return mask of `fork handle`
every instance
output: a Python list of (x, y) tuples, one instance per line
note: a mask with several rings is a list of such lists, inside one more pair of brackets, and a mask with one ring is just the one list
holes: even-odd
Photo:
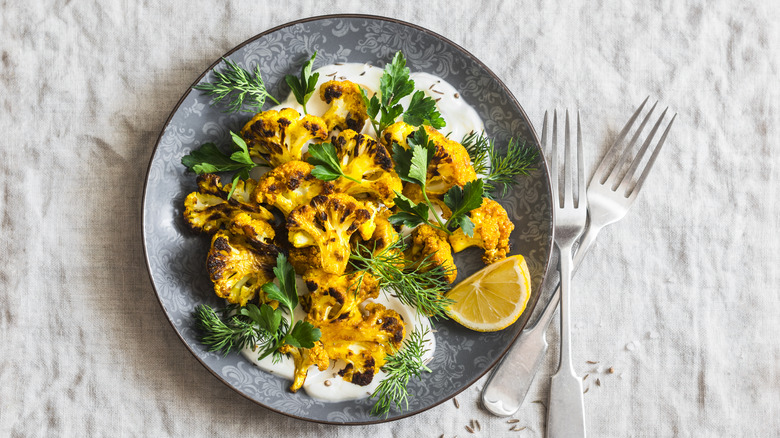
[[(499, 364), (494, 367), (483, 389), (481, 396), (483, 406), (494, 415), (501, 416), (510, 416), (519, 410), (542, 363), (548, 350), (548, 345), (545, 336), (548, 327), (554, 316), (560, 297), (559, 281), (549, 282), (554, 290), (541, 315), (535, 323), (521, 332), (514, 344)], [(574, 257), (572, 273), (576, 272), (577, 268), (600, 231), (602, 227), (590, 224), (586, 229)]]

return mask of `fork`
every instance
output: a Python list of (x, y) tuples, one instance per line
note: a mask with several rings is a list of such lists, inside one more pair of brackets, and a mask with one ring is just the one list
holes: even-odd
[[(561, 332), (560, 362), (558, 370), (551, 378), (550, 394), (547, 423), (547, 437), (585, 437), (584, 405), (581, 379), (576, 375), (571, 358), (570, 301), (570, 283), (572, 276), (572, 250), (575, 243), (585, 230), (587, 218), (587, 201), (584, 177), (582, 138), (579, 114), (577, 116), (577, 130), (576, 151), (572, 151), (570, 132), (569, 114), (567, 109), (564, 132), (563, 184), (560, 188), (558, 159), (557, 122), (557, 112), (553, 112), (551, 175), (552, 185), (555, 235), (554, 241), (559, 253), (561, 304), (560, 316)], [(542, 142), (546, 144), (547, 130), (547, 119), (546, 114), (543, 125)]]
[[(632, 155), (631, 151), (649, 120), (657, 104), (653, 105), (628, 143), (624, 147), (623, 143), (648, 101), (648, 96), (636, 110), (618, 135), (593, 175), (587, 189), (589, 224), (577, 248), (573, 263), (575, 271), (599, 233), (604, 227), (623, 218), (635, 200), (650, 171), (676, 117), (672, 117), (655, 147), (650, 147), (654, 137), (662, 122), (668, 109), (660, 116), (638, 152)], [(556, 279), (551, 278), (544, 284), (554, 290), (537, 322), (522, 332), (501, 363), (495, 367), (484, 387), (481, 396), (483, 404), (489, 411), (498, 416), (508, 416), (514, 414), (520, 407), (546, 354), (548, 346), (545, 335), (560, 300), (560, 291)], [(638, 179), (633, 180), (647, 154), (650, 154)], [(627, 165), (630, 171), (621, 176), (622, 171)]]

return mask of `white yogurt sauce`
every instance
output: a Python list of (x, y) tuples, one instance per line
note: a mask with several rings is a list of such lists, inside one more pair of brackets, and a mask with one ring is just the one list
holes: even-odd
[[(454, 87), (445, 81), (431, 74), (418, 72), (410, 74), (410, 78), (414, 80), (416, 88), (437, 101), (436, 106), (447, 125), (441, 131), (452, 139), (459, 142), (469, 132), (483, 132), (484, 124), (474, 108), (467, 104)], [(362, 387), (343, 380), (337, 373), (346, 365), (342, 360), (332, 362), (330, 367), (324, 371), (319, 371), (316, 366), (310, 367), (303, 388), (310, 397), (323, 401), (336, 402), (369, 397), (378, 386), (385, 374), (381, 370), (376, 374), (371, 384)], [(314, 70), (320, 73), (315, 92), (307, 104), (308, 113), (319, 116), (323, 115), (330, 107), (319, 97), (319, 89), (322, 84), (331, 80), (347, 80), (357, 84), (366, 90), (369, 96), (378, 91), (383, 69), (367, 64), (347, 63), (342, 65), (333, 64)], [(377, 299), (371, 301), (382, 304), (387, 308), (394, 310), (403, 318), (407, 335), (417, 330), (427, 332), (425, 345), (428, 350), (423, 358), (426, 363), (432, 359), (435, 347), (435, 338), (428, 318), (420, 315), (413, 309), (402, 304), (398, 299), (383, 291)], [(257, 361), (258, 353), (251, 348), (246, 348), (241, 352), (247, 359), (265, 371), (293, 381), (295, 368), (293, 360), (285, 356), (275, 364), (272, 355)], [(291, 93), (281, 104), (270, 109), (293, 108), (303, 114), (303, 109)], [(362, 133), (376, 137), (373, 127), (368, 121), (363, 128)], [(294, 318), (298, 320), (307, 317), (299, 305), (295, 310)], [(306, 292), (307, 288), (302, 280), (298, 277), (298, 292)], [(409, 96), (401, 100), (401, 104), (406, 108), (411, 97)]]

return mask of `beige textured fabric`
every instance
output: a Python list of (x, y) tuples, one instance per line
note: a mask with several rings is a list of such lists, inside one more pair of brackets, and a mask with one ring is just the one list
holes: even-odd
[[(780, 10), (774, 2), (668, 1), (633, 7), (623, 2), (486, 2), (478, 8), (466, 1), (388, 2), (249, 2), (107, 2), (87, 1), (3, 2), (0, 17), (0, 85), (2, 149), (0, 164), (3, 263), (0, 286), (0, 436), (432, 436), (472, 436), (463, 427), (476, 418), (482, 426), (475, 436), (544, 436), (544, 399), (556, 358), (551, 354), (517, 419), (521, 432), (477, 406), (482, 381), (458, 396), (459, 410), (450, 401), (418, 416), (388, 424), (363, 427), (333, 427), (300, 422), (270, 412), (240, 397), (205, 370), (180, 342), (161, 311), (146, 273), (140, 230), (140, 204), (145, 172), (155, 141), (172, 107), (201, 71), (236, 44), (271, 27), (304, 17), (339, 12), (361, 12), (393, 17), (427, 27), (472, 51), (505, 81), (537, 125), (548, 108), (581, 110), (591, 170), (634, 107), (649, 94), (680, 114), (667, 145), (637, 204), (623, 221), (606, 229), (576, 277), (574, 355), (578, 371), (585, 376), (587, 422), (591, 436), (776, 436), (780, 430), (780, 201)], [(548, 339), (554, 344), (557, 330), (552, 328)]]

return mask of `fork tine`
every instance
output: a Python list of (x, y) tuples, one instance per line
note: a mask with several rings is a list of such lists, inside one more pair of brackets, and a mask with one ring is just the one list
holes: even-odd
[(565, 116), (564, 139), (564, 204), (563, 202), (564, 207), (574, 207), (573, 192), (573, 169), (574, 165), (573, 160), (570, 136), (569, 112), (566, 109)]
[(656, 101), (642, 120), (642, 121), (632, 137), (625, 147), (622, 154), (613, 167), (609, 175), (603, 183), (613, 190), (616, 190), (619, 185), (620, 180), (618, 179), (622, 170), (632, 158), (632, 151), (638, 139), (651, 117), (658, 103), (657, 101)]
[(619, 183), (614, 185), (613, 190), (620, 188), (625, 196), (628, 196), (628, 185), (631, 184), (632, 179), (638, 168), (642, 159), (646, 154), (649, 147), (659, 127), (663, 120), (668, 109), (668, 106), (661, 114), (634, 158), (629, 168)]
[(646, 104), (649, 99), (649, 95), (640, 105), (621, 131), (615, 140), (593, 175), (592, 181), (597, 181), (601, 184), (603, 184), (609, 168), (615, 157), (617, 156), (618, 146), (623, 140)]
[(552, 162), (552, 173), (551, 177), (553, 185), (553, 192), (556, 202), (556, 207), (562, 206), (559, 188), (559, 169), (558, 160), (557, 137), (557, 110), (554, 110), (553, 115), (551, 150)]
[(582, 134), (580, 120), (580, 114), (577, 110), (577, 148), (578, 170), (578, 188), (577, 207), (581, 206), (586, 197), (586, 189), (584, 181), (584, 157), (582, 141)]
[(642, 173), (638, 179), (634, 187), (628, 197), (631, 201), (635, 199), (648, 175), (666, 139), (672, 125), (676, 118), (677, 114), (675, 113), (672, 117), (663, 134), (654, 149)]

